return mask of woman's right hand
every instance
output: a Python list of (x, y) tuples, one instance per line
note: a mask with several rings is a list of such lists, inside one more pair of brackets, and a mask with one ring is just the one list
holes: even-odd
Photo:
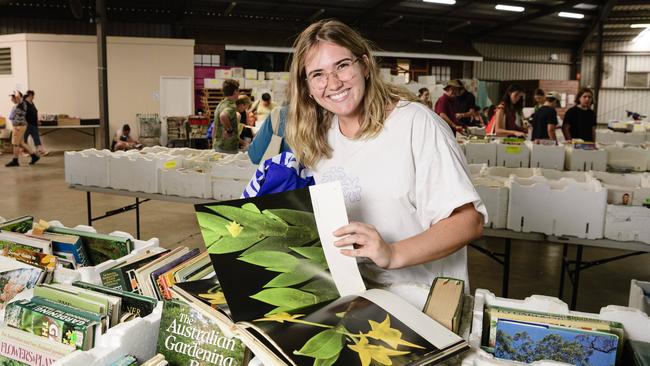
[(517, 137), (525, 137), (526, 135), (526, 133), (521, 131), (515, 131), (514, 135)]

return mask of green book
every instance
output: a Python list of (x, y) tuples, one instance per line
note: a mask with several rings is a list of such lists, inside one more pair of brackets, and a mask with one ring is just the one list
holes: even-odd
[(67, 284), (45, 284), (41, 286), (52, 288), (64, 292), (72, 294), (77, 297), (84, 298), (101, 304), (106, 307), (108, 316), (110, 320), (110, 325), (111, 327), (119, 324), (120, 320), (121, 303), (122, 299), (118, 297), (98, 292), (85, 289)]
[(170, 366), (201, 365), (247, 365), (249, 356), (246, 348), (239, 339), (226, 337), (220, 330), (219, 324), (216, 320), (199, 311), (189, 304), (178, 300), (165, 301), (161, 321), (157, 347), (157, 352), (164, 355)]
[(59, 234), (76, 235), (80, 237), (91, 266), (95, 266), (108, 260), (121, 258), (129, 254), (133, 249), (133, 244), (131, 239), (103, 234), (93, 233), (68, 228), (58, 227), (49, 227), (46, 231)]
[(82, 310), (73, 306), (68, 306), (42, 297), (34, 296), (29, 301), (36, 304), (50, 307), (64, 312), (65, 313), (97, 323), (99, 326), (94, 326), (95, 334), (95, 338), (96, 338), (105, 332), (108, 328), (108, 317), (105, 315)]
[(101, 303), (58, 288), (45, 285), (39, 285), (34, 288), (33, 294), (34, 298), (42, 298), (65, 306), (79, 309), (83, 311), (99, 315), (102, 326), (104, 331), (108, 329), (109, 325), (108, 309), (106, 305)]
[(138, 317), (144, 317), (148, 315), (153, 311), (157, 304), (158, 300), (145, 296), (125, 291), (109, 288), (104, 286), (87, 283), (86, 282), (76, 281), (73, 286), (118, 297), (122, 299), (121, 306), (121, 313), (131, 313)]
[(124, 261), (119, 263), (115, 266), (100, 273), (100, 277), (103, 285), (108, 287), (131, 292), (137, 289), (138, 285), (133, 272), (139, 268), (147, 264), (170, 251), (160, 248), (160, 251), (151, 251), (146, 255), (141, 257), (133, 261)]
[(140, 365), (137, 363), (137, 359), (134, 356), (130, 355), (127, 355), (110, 364), (109, 366), (135, 366)]
[(622, 363), (623, 365), (638, 366), (650, 366), (650, 343), (630, 340), (625, 344), (624, 349)]
[(0, 223), (0, 230), (5, 231), (16, 232), (21, 233), (25, 233), (32, 229), (33, 223), (33, 216), (24, 216), (16, 218)]
[(50, 306), (39, 304), (25, 300), (13, 302), (7, 305), (5, 312), (5, 323), (10, 326), (42, 337), (51, 339), (62, 343), (71, 345), (82, 350), (89, 350), (94, 345), (94, 338), (97, 322), (92, 321), (76, 315), (67, 313), (59, 309)]

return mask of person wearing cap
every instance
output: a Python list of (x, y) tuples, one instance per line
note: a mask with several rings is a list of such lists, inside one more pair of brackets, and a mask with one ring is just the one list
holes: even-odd
[(26, 130), (27, 122), (26, 116), (28, 107), (22, 97), (22, 94), (18, 91), (16, 91), (10, 95), (14, 106), (10, 114), (10, 118), (13, 127), (11, 140), (13, 147), (13, 159), (4, 166), (11, 167), (19, 166), (19, 162), (18, 160), (20, 153), (20, 149), (21, 147), (30, 154), (31, 158), (30, 165), (34, 164), (41, 158), (36, 154), (35, 154), (24, 140), (24, 135)]
[(458, 124), (458, 121), (456, 117), (456, 102), (455, 98), (458, 94), (459, 90), (462, 86), (458, 80), (453, 79), (448, 81), (444, 89), (444, 93), (440, 96), (436, 102), (434, 110), (451, 128), (455, 135), (455, 133), (463, 130), (462, 126)]
[(456, 80), (461, 86), (456, 97), (456, 102), (457, 110), (456, 117), (460, 125), (465, 126), (471, 125), (474, 116), (479, 109), (475, 109), (476, 101), (475, 96), (465, 88), (461, 80)]
[(561, 100), (560, 96), (557, 92), (551, 91), (546, 94), (544, 103), (539, 107), (538, 111), (534, 113), (532, 121), (532, 130), (531, 139), (532, 141), (539, 140), (557, 140), (555, 130), (558, 123), (556, 108), (558, 108)]

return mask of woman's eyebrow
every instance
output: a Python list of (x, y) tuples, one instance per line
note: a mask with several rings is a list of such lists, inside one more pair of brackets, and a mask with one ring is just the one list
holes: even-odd
[[(336, 66), (342, 62), (347, 61), (351, 61), (352, 59), (351, 57), (348, 57), (341, 59), (332, 64), (335, 66)], [(311, 75), (312, 73), (317, 72), (323, 71), (323, 69), (316, 69), (307, 73), (307, 75)]]

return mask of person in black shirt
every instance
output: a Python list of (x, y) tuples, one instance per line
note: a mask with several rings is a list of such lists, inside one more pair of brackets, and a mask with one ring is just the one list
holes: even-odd
[(593, 92), (588, 88), (581, 88), (576, 96), (575, 105), (567, 111), (564, 118), (562, 130), (566, 140), (579, 139), (586, 141), (595, 142), (595, 132), (597, 121), (595, 112), (590, 108), (593, 103)]
[(32, 137), (34, 145), (42, 156), (48, 154), (45, 150), (40, 138), (38, 123), (38, 111), (34, 103), (35, 94), (33, 90), (28, 90), (24, 98), (26, 103), (27, 110), (26, 116), (27, 126), (26, 131), (23, 138), (25, 143), (27, 143), (30, 136)]
[(457, 110), (456, 117), (459, 123), (464, 126), (472, 125), (472, 118), (477, 111), (475, 108), (476, 104), (476, 100), (474, 94), (467, 90), (464, 86), (460, 80), (457, 80), (461, 87), (459, 90), (459, 94), (456, 97), (456, 102)]
[(544, 104), (534, 113), (532, 123), (533, 128), (531, 138), (532, 141), (549, 139), (556, 140), (555, 128), (558, 123), (556, 109), (559, 105), (561, 98), (557, 92), (550, 92), (546, 95)]

